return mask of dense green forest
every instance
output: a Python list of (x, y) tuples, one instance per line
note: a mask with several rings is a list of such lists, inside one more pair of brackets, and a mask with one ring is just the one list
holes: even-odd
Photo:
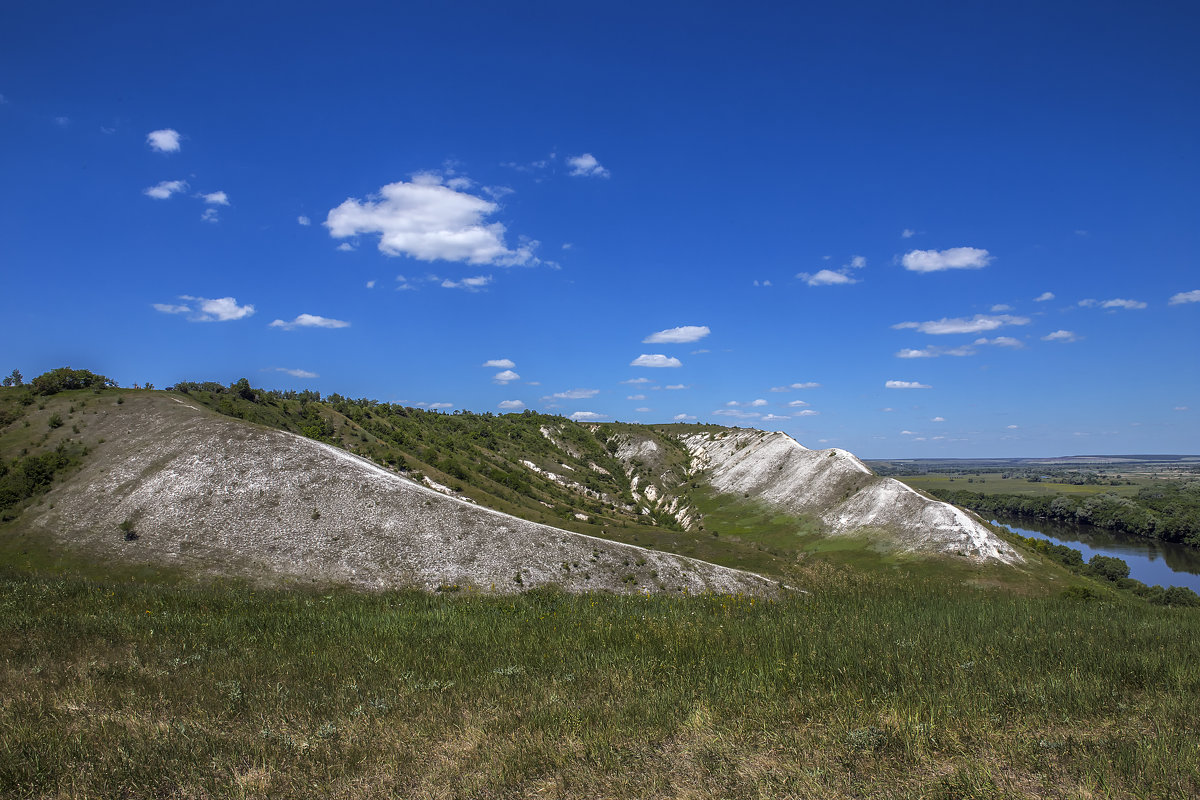
[(1040, 496), (983, 493), (958, 489), (939, 489), (931, 490), (941, 499), (985, 514), (1007, 514), (1032, 517), (1066, 523), (1083, 523), (1127, 534), (1196, 546), (1200, 546), (1200, 481), (1164, 481), (1141, 488), (1134, 497), (1122, 497), (1112, 494)]

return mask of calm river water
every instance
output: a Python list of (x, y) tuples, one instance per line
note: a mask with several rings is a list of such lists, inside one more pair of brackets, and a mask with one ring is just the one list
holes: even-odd
[(1022, 535), (1046, 540), (1081, 550), (1085, 561), (1098, 554), (1120, 558), (1130, 565), (1130, 576), (1149, 585), (1184, 586), (1200, 593), (1200, 548), (1124, 535), (1085, 525), (1067, 525), (1024, 517), (999, 516), (994, 521)]

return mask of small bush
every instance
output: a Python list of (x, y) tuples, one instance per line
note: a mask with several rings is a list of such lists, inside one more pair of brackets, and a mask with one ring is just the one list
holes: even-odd
[(49, 417), (48, 424), (49, 428), (54, 429), (61, 427), (64, 423), (60, 414), (54, 413)]

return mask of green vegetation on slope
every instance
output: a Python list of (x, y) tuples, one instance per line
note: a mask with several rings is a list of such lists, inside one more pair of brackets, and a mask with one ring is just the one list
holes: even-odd
[(516, 797), (546, 793), (562, 797), (733, 796), (890, 797), (1194, 797), (1200, 790), (1200, 651), (1200, 615), (1121, 600), (1023, 596), (821, 568), (807, 572), (811, 595), (775, 603), (728, 597), (667, 598), (572, 596), (542, 591), (511, 598), (262, 591), (223, 581), (205, 585), (63, 561), (46, 568), (45, 548), (0, 534), (5, 550), (0, 578), (0, 795), (8, 797)]

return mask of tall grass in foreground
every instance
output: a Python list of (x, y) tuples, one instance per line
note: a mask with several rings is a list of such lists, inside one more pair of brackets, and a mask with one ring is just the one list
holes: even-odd
[(1059, 598), (1023, 598), (931, 583), (825, 574), (814, 594), (775, 602), (735, 597), (657, 598), (567, 595), (542, 591), (514, 597), (330, 594), (259, 590), (226, 582), (203, 586), (8, 573), (0, 581), (0, 791), (4, 797), (509, 797), (537, 795), (575, 797), (1194, 797), (1200, 794), (1200, 613), (1129, 602), (1085, 603)]

